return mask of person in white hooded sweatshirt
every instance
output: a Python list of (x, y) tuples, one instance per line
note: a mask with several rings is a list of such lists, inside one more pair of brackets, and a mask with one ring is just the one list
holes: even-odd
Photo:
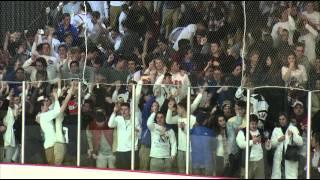
[[(299, 162), (297, 161), (289, 161), (284, 158), (288, 145), (294, 144), (298, 146), (302, 146), (303, 144), (303, 140), (299, 132), (298, 128), (294, 126), (290, 123), (286, 114), (284, 113), (280, 113), (279, 117), (279, 121), (280, 127), (276, 127), (273, 131), (271, 139), (271, 143), (273, 148), (275, 148), (275, 152), (273, 161), (272, 178), (273, 179), (297, 179), (298, 177), (298, 170)], [(293, 138), (293, 143), (292, 141)]]

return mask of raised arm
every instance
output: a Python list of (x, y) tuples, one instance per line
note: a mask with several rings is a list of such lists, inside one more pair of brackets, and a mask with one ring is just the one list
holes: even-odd
[(190, 110), (191, 108), (191, 113), (195, 112), (195, 111), (198, 107), (202, 99), (204, 91), (203, 87), (201, 90), (200, 88), (200, 92), (195, 99), (191, 105)]
[(68, 103), (70, 100), (72, 96), (76, 91), (77, 89), (75, 84), (74, 83), (73, 81), (72, 84), (72, 85), (68, 92), (68, 94), (63, 103), (60, 109), (60, 113), (63, 113), (65, 110), (68, 104)]
[(151, 132), (155, 129), (155, 125), (154, 121), (155, 119), (156, 113), (153, 112), (148, 119), (147, 124), (147, 126)]
[(116, 115), (119, 110), (119, 107), (116, 105), (115, 104), (114, 111), (111, 116), (109, 120), (108, 125), (110, 128), (116, 128), (118, 124), (117, 121)]
[(174, 116), (172, 116), (173, 106), (174, 106), (172, 102), (169, 102), (168, 109), (166, 117), (166, 123), (169, 124), (178, 124), (178, 121), (179, 117), (177, 116), (172, 117)]

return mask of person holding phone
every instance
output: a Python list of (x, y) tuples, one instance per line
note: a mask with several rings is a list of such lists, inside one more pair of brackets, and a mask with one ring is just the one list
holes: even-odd
[[(257, 116), (253, 114), (251, 116), (250, 114), (250, 119), (249, 130), (250, 128), (249, 137), (249, 178), (252, 179), (265, 179), (264, 154), (263, 149), (263, 144), (265, 143), (264, 134), (262, 130), (258, 129), (258, 124), (259, 120)], [(246, 129), (243, 129), (239, 131), (239, 132), (236, 139), (237, 143), (237, 144), (241, 149), (245, 149), (247, 144), (246, 137)], [(268, 149), (270, 149), (270, 141), (266, 141), (266, 145), (269, 145)], [(242, 156), (242, 159), (244, 159), (244, 156)]]

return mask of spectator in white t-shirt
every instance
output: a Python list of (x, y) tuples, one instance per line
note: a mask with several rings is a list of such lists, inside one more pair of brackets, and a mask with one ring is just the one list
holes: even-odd
[(172, 165), (177, 153), (177, 146), (176, 137), (174, 131), (166, 126), (165, 117), (164, 113), (157, 112), (157, 108), (156, 107), (152, 109), (152, 113), (148, 120), (147, 125), (151, 133), (151, 148), (150, 155), (151, 159), (150, 164), (150, 171), (171, 172)]

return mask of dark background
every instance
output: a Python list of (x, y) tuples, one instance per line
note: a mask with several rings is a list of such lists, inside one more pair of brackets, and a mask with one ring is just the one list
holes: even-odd
[(57, 7), (60, 1), (0, 1), (0, 43), (3, 44), (4, 36), (6, 31), (10, 31), (10, 33), (17, 31), (23, 32), (25, 30), (31, 31), (35, 31), (41, 27), (43, 28), (46, 24), (47, 20), (45, 10), (47, 6), (53, 9)]

